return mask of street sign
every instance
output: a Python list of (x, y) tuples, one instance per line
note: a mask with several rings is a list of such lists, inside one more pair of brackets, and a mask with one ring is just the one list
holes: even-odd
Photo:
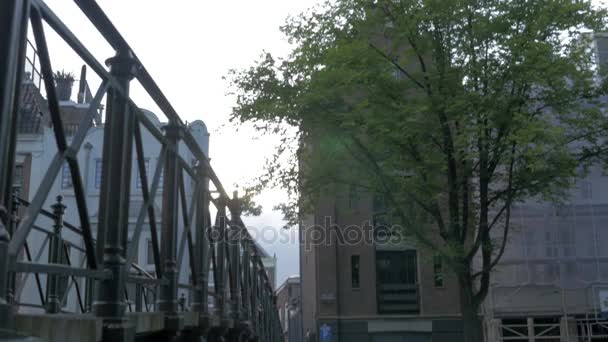
[(327, 324), (322, 324), (320, 327), (320, 334), (319, 332), (321, 342), (330, 342), (332, 339), (332, 327)]

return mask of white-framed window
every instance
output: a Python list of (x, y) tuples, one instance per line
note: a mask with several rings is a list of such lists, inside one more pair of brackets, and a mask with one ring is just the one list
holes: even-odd
[(61, 184), (61, 188), (64, 189), (72, 188), (72, 182), (71, 175), (68, 163), (64, 162), (62, 170)]
[(13, 184), (12, 189), (13, 193), (17, 196), (21, 196), (21, 192), (23, 187), (24, 181), (24, 177), (23, 170), (24, 172), (23, 164), (16, 164), (15, 167), (13, 178)]
[[(289, 329), (289, 314), (288, 303), (285, 303), (284, 306), (284, 330), (286, 333)], [(287, 286), (289, 286), (288, 284)]]
[(433, 258), (434, 283), (434, 287), (439, 288), (445, 287), (444, 286), (444, 279), (443, 264), (442, 259), (440, 255), (435, 255)]
[(95, 160), (95, 188), (98, 189), (101, 187), (102, 173), (102, 159), (99, 158)]
[[(164, 166), (161, 170), (159, 178), (158, 186), (158, 190), (161, 190), (161, 192), (163, 188), (164, 174)], [(160, 161), (160, 159), (157, 159), (157, 166)]]

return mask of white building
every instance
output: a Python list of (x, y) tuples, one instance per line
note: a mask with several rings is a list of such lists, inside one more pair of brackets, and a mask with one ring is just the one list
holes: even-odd
[[(57, 149), (45, 101), (36, 84), (26, 80), (23, 86), (22, 103), (16, 157), (15, 188), (19, 189), (20, 198), (31, 200), (35, 195)], [(102, 152), (104, 129), (100, 114), (95, 121), (95, 125), (89, 129), (82, 147), (78, 153), (78, 160), (94, 239), (98, 220), (102, 163)], [(43, 208), (49, 211), (59, 195), (63, 197), (63, 202), (66, 207), (64, 220), (79, 228), (80, 224), (69, 168), (65, 165), (55, 180)], [(88, 91), (78, 95), (80, 104), (72, 101), (60, 101), (61, 112), (69, 145), (72, 136), (89, 107), (90, 96), (87, 86), (81, 88)], [(141, 185), (137, 163), (137, 155), (134, 148), (132, 156), (131, 199), (129, 210), (130, 222), (129, 237), (132, 233), (143, 201)], [(149, 185), (151, 184), (162, 145), (141, 125), (142, 139)], [(40, 299), (34, 276), (32, 275), (17, 280), (15, 296), (20, 303), (40, 305)], [(145, 222), (139, 242), (136, 262), (149, 272), (154, 273), (154, 267), (149, 226)], [(62, 232), (62, 237), (74, 245), (69, 249), (71, 265), (84, 266), (85, 256), (83, 238), (65, 227)], [(44, 263), (48, 261), (48, 243), (44, 243), (47, 234), (35, 229), (30, 232), (27, 243), (33, 259), (41, 255), (39, 262)], [(187, 126), (204, 153), (208, 156), (209, 134), (203, 121), (197, 120)], [(187, 250), (181, 259), (179, 284), (188, 284), (190, 271)], [(162, 175), (155, 199), (155, 216), (159, 235), (161, 229)], [(71, 290), (63, 310), (70, 311), (78, 311), (76, 292)], [(193, 191), (193, 181), (184, 172), (184, 180), (187, 202), (190, 203)], [(186, 162), (192, 164), (195, 158), (182, 142), (178, 152)], [(40, 214), (35, 225), (52, 232), (52, 221)], [(147, 117), (160, 129), (163, 125), (153, 112), (143, 110)], [(183, 219), (179, 212), (178, 247), (183, 235)], [(40, 309), (27, 306), (20, 306), (22, 311), (40, 311)], [(84, 290), (84, 281), (79, 279), (80, 289)], [(41, 276), (43, 292), (46, 276)], [(179, 292), (187, 292), (186, 288)]]
[[(591, 168), (588, 174), (578, 179), (563, 203), (552, 203), (532, 199), (514, 206), (511, 212), (511, 227), (508, 243), (503, 256), (492, 274), (490, 289), (482, 312), (486, 320), (486, 331), (491, 341), (604, 341), (608, 339), (608, 244), (608, 174), (601, 164)], [(608, 35), (604, 33), (596, 34), (593, 44), (598, 64), (602, 66), (608, 59)], [(501, 241), (502, 230), (495, 233), (497, 241)]]

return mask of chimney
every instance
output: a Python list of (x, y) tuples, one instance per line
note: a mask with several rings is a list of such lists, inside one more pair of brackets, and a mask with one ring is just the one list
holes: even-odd
[(79, 83), (79, 88), (77, 98), (77, 103), (81, 104), (85, 103), (86, 89), (86, 65), (82, 65)]
[(71, 97), (73, 82), (74, 84), (74, 75), (68, 72), (62, 71), (57, 71), (54, 76), (57, 94), (59, 101), (69, 101)]

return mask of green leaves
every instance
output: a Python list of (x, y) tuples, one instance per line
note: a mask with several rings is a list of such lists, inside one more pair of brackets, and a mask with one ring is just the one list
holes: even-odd
[(459, 0), (338, 0), (287, 21), (282, 30), (295, 47), (287, 59), (278, 61), (267, 53), (251, 68), (231, 73), (232, 86), (239, 98), (230, 119), (236, 122), (253, 122), (262, 132), (288, 134), (259, 181), (257, 191), (264, 186), (283, 186), (291, 196), (291, 202), (280, 206), (294, 225), (299, 214), (306, 213), (322, 194), (340, 194), (348, 184), (366, 189), (366, 194), (388, 198), (396, 220), (420, 245), (437, 250), (456, 270), (466, 270), (476, 254), (483, 253), (482, 284), (477, 299), (483, 298), (491, 270), (501, 256), (509, 227), (506, 217), (512, 204), (534, 197), (557, 200), (564, 197), (579, 169), (606, 160), (608, 120), (600, 109), (606, 92), (605, 70), (596, 68), (589, 32), (605, 30), (607, 10), (593, 8), (591, 1), (549, 0), (491, 0), (481, 1)]

